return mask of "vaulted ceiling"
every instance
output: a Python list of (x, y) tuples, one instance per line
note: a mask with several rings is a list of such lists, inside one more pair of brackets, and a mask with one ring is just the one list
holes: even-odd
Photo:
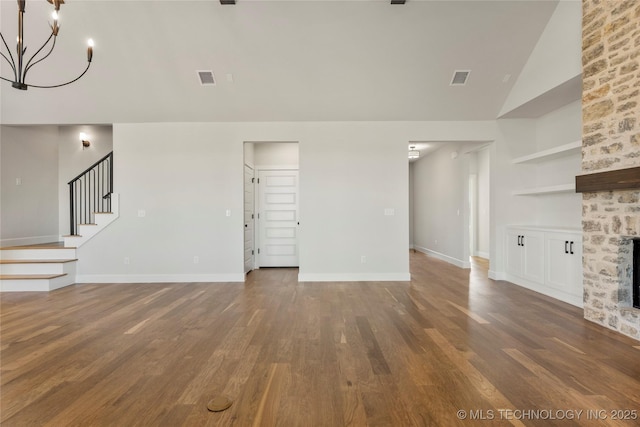
[[(304, 1), (238, 0), (236, 5), (221, 5), (219, 0), (128, 1), (68, 0), (61, 8), (60, 33), (54, 54), (31, 71), (27, 83), (50, 84), (75, 77), (85, 66), (85, 41), (91, 36), (95, 41), (93, 63), (86, 77), (64, 88), (15, 90), (6, 82), (0, 83), (1, 119), (4, 124), (59, 124), (141, 122), (238, 121), (474, 120), (495, 119), (556, 6), (557, 1), (430, 1), (408, 0), (405, 5), (391, 5), (389, 1)], [(51, 5), (44, 0), (27, 0), (25, 34), (29, 54), (46, 39)], [(15, 39), (17, 23), (15, 0), (1, 0), (1, 30), (7, 41)], [(472, 70), (465, 86), (450, 86), (454, 70)], [(216, 86), (201, 86), (196, 70), (213, 70)], [(1, 74), (6, 78), (10, 71), (3, 61)]]

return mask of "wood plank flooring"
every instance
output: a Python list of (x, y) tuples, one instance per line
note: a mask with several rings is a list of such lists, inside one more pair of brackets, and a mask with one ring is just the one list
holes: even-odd
[[(584, 320), (579, 309), (505, 282), (487, 280), (487, 264), (476, 258), (472, 270), (463, 270), (419, 253), (413, 253), (411, 282), (297, 283), (297, 269), (260, 269), (249, 274), (245, 284), (217, 283), (75, 285), (48, 293), (5, 293), (0, 296), (0, 425), (5, 426), (372, 426), (586, 426), (591, 425), (640, 426), (640, 343)], [(224, 413), (207, 412), (207, 401), (221, 393), (235, 401)]]

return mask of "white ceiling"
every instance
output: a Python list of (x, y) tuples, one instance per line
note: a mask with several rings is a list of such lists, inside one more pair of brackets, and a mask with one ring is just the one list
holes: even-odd
[[(31, 71), (26, 83), (51, 84), (74, 77), (85, 67), (85, 40), (91, 36), (96, 42), (92, 66), (86, 76), (72, 85), (56, 89), (14, 90), (7, 81), (1, 83), (1, 121), (6, 124), (65, 124), (174, 121), (273, 121), (494, 120), (556, 6), (556, 1), (409, 1), (404, 5), (390, 5), (388, 1), (260, 1), (238, 0), (235, 6), (221, 6), (218, 0), (188, 1), (69, 1), (62, 6), (58, 44), (52, 56)], [(44, 0), (28, 0), (25, 29), (27, 52), (33, 52), (45, 38), (51, 6)], [(16, 38), (16, 0), (1, 0), (1, 30), (8, 42)], [(213, 70), (218, 85), (201, 87), (195, 70)], [(472, 71), (465, 87), (448, 85), (456, 69)], [(3, 61), (2, 74), (6, 78), (10, 72)], [(513, 76), (506, 83), (502, 81), (507, 73)], [(233, 82), (227, 81), (227, 74), (232, 74)]]

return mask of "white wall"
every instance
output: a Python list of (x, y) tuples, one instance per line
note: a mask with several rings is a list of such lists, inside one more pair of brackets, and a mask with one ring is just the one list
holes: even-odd
[[(83, 168), (109, 150), (112, 138), (115, 158), (115, 191), (121, 193), (121, 219), (80, 249), (79, 280), (91, 281), (242, 280), (242, 169), (245, 141), (299, 141), (301, 178), (301, 230), (300, 277), (304, 280), (395, 280), (408, 278), (409, 212), (409, 176), (406, 147), (411, 140), (492, 139), (495, 130), (493, 122), (399, 122), (377, 123), (314, 123), (152, 124), (116, 125), (112, 135), (109, 127), (38, 127), (21, 131), (38, 135), (38, 141), (51, 140), (50, 163), (52, 171), (44, 181), (54, 189), (51, 205), (54, 236), (66, 232), (66, 183), (74, 168)], [(77, 135), (80, 129), (90, 134), (94, 151), (81, 150)], [(3, 164), (19, 164), (22, 154), (11, 151), (3, 159)], [(46, 221), (39, 218), (34, 223), (41, 227)], [(384, 215), (385, 209), (392, 209), (395, 215)], [(199, 256), (199, 264), (193, 264), (193, 256)], [(139, 210), (145, 210), (146, 216), (138, 217)], [(11, 192), (3, 190), (3, 199)], [(231, 217), (224, 215), (229, 208)], [(38, 199), (29, 195), (29, 201)]]
[[(342, 280), (405, 280), (409, 279), (408, 238), (408, 166), (406, 151), (408, 141), (443, 137), (487, 139), (493, 137), (494, 127), (492, 122), (343, 122), (291, 123), (198, 123), (114, 124), (115, 191), (120, 193), (121, 217), (110, 227), (80, 248), (79, 281), (111, 282), (124, 281), (214, 281), (243, 280), (243, 162), (245, 141), (298, 141), (300, 160), (300, 281)], [(394, 216), (384, 215), (385, 209), (393, 209)], [(146, 210), (146, 217), (138, 217), (138, 210)], [(193, 256), (199, 256), (199, 264), (193, 264)], [(231, 217), (224, 216), (227, 209), (231, 211)], [(363, 254), (368, 262), (360, 262)]]
[(255, 169), (255, 150), (254, 143), (246, 142), (244, 145), (244, 163), (254, 169)]
[(475, 144), (460, 142), (452, 142), (414, 163), (414, 247), (418, 250), (434, 255), (451, 263), (465, 268), (469, 267), (468, 223), (469, 219), (468, 187), (470, 169), (476, 166), (471, 165), (472, 156), (462, 154)]
[[(3, 246), (58, 242), (58, 151), (57, 128), (53, 126), (10, 126), (2, 125), (0, 129), (1, 182), (0, 213), (0, 241)], [(22, 184), (16, 185), (16, 179), (20, 179)]]
[[(582, 140), (582, 114), (581, 101), (576, 101), (536, 119), (536, 133), (537, 149), (542, 150)], [(582, 214), (582, 196), (578, 193), (545, 196), (537, 198), (538, 204), (537, 208), (539, 224), (560, 227), (581, 228)], [(581, 174), (581, 153), (579, 152), (570, 156), (539, 163), (535, 167), (539, 186), (575, 183), (575, 176)]]
[(490, 258), (490, 242), (491, 242), (490, 227), (490, 151), (488, 147), (477, 151), (477, 181), (478, 187), (477, 210), (477, 236), (476, 255), (486, 258)]
[[(58, 131), (59, 150), (58, 155), (58, 168), (59, 220), (59, 236), (69, 235), (69, 209), (69, 193), (68, 182), (74, 178), (100, 159), (113, 150), (113, 135), (111, 126), (85, 126), (59, 126)], [(79, 139), (80, 132), (84, 132), (92, 145), (84, 149)]]
[(502, 116), (507, 113), (581, 74), (582, 70), (581, 57), (582, 35), (582, 3), (578, 1), (560, 1), (534, 49), (517, 79), (504, 104), (499, 116)]
[(294, 142), (260, 142), (253, 144), (255, 152), (255, 160), (256, 170), (265, 167), (299, 167), (299, 151), (298, 144)]

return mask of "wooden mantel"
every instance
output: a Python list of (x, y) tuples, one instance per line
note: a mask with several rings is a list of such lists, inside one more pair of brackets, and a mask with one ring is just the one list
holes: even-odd
[(624, 169), (601, 172), (576, 176), (576, 193), (591, 192), (621, 190), (640, 189), (640, 167), (633, 167)]

